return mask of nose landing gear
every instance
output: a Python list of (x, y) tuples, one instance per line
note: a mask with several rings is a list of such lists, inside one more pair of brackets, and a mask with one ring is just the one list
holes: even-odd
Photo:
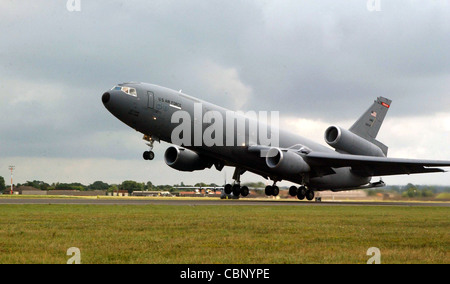
[(153, 151), (152, 151), (154, 146), (153, 145), (155, 140), (151, 136), (146, 135), (142, 138), (149, 143), (146, 144), (149, 146), (150, 150), (143, 153), (143, 159), (146, 160), (150, 160), (150, 161), (154, 159), (155, 157), (155, 155)]
[(143, 154), (143, 159), (146, 160), (153, 160), (155, 156), (154, 152), (152, 151), (145, 151)]

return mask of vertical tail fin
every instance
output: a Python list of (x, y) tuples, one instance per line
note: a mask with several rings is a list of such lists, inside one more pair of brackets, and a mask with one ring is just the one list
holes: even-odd
[(349, 130), (355, 134), (371, 142), (381, 148), (387, 157), (388, 147), (376, 140), (378, 134), (384, 120), (391, 105), (392, 102), (393, 101), (383, 97), (378, 97), (374, 103), (358, 120)]

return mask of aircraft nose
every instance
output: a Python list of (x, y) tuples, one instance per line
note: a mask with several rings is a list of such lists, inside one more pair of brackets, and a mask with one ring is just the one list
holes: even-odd
[(110, 100), (110, 94), (111, 93), (107, 92), (103, 94), (102, 99), (103, 104), (107, 104)]

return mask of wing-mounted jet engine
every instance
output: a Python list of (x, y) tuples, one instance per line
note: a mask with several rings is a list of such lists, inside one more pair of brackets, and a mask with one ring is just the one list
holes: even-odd
[(174, 146), (170, 146), (166, 151), (164, 155), (164, 158), (167, 165), (177, 170), (187, 172), (191, 172), (201, 170), (203, 170), (207, 168), (211, 168), (213, 164), (210, 160), (202, 157), (195, 152), (184, 148), (179, 148)]
[(291, 175), (295, 175), (309, 172), (311, 170), (310, 166), (306, 163), (300, 155), (293, 151), (288, 150), (284, 150), (277, 148), (272, 148), (267, 152), (266, 162), (267, 166), (271, 169), (276, 173)]

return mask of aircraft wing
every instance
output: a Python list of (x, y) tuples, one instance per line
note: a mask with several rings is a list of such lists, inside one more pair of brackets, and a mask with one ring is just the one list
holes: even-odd
[(353, 172), (361, 176), (382, 176), (425, 173), (444, 172), (446, 171), (437, 167), (450, 167), (450, 161), (415, 160), (407, 159), (376, 157), (353, 155), (334, 153), (312, 152), (303, 156), (305, 161), (312, 167), (317, 167), (321, 168), (325, 167), (334, 168), (351, 167)]

